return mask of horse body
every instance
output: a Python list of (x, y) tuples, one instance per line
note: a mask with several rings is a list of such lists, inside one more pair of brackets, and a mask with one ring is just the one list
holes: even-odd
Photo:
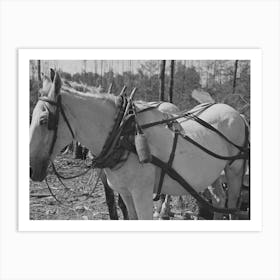
[[(118, 98), (107, 94), (85, 94), (74, 92), (70, 93), (62, 90), (59, 76), (56, 72), (48, 97), (55, 101), (60, 93), (65, 113), (72, 128), (76, 139), (90, 149), (92, 153), (97, 155), (101, 152), (103, 145), (113, 126), (117, 110)], [(243, 160), (237, 160), (230, 166), (228, 161), (214, 158), (179, 136), (173, 167), (183, 178), (199, 192), (213, 183), (220, 175), (224, 168), (229, 184), (229, 207), (235, 207), (242, 181), (242, 166)], [(155, 173), (155, 166), (151, 164), (140, 164), (136, 154), (130, 153), (127, 159), (117, 170), (104, 168), (110, 187), (120, 193), (126, 205), (131, 219), (153, 219), (153, 200)], [(73, 139), (64, 118), (60, 117), (58, 121), (57, 134), (53, 151), (48, 155), (54, 136), (54, 132), (48, 130), (47, 126), (39, 125), (39, 121), (45, 112), (45, 106), (49, 106), (48, 110), (53, 112), (55, 108), (50, 104), (44, 104), (45, 102), (39, 101), (34, 111), (30, 131), (30, 156), (31, 176), (32, 180), (43, 180), (46, 175), (47, 168), (49, 160), (54, 158), (59, 151)], [(228, 105), (214, 105), (201, 114), (199, 117), (210, 123), (236, 144), (243, 145), (245, 140), (244, 131), (244, 123), (236, 111)], [(191, 120), (187, 121), (183, 118), (178, 119), (186, 134), (205, 147), (218, 154), (225, 156), (237, 154), (238, 150), (227, 143), (216, 134)], [(152, 154), (167, 162), (169, 157), (173, 141), (173, 132), (162, 125), (158, 125), (145, 130)], [(140, 125), (164, 119), (163, 113), (155, 109), (140, 113), (137, 118)], [(175, 181), (166, 176), (162, 190), (165, 194), (182, 195), (187, 192)]]
[[(209, 155), (182, 138), (178, 140), (176, 152), (173, 164), (173, 168), (192, 186), (199, 192), (213, 184), (220, 175), (223, 169), (225, 169), (230, 181), (234, 181), (235, 177), (240, 178), (239, 181), (231, 183), (231, 188), (233, 194), (229, 203), (234, 208), (238, 197), (241, 183), (242, 160), (237, 160), (230, 166), (228, 161), (217, 159)], [(137, 217), (146, 219), (151, 216), (152, 210), (152, 195), (157, 191), (150, 186), (154, 186), (155, 172), (155, 167), (151, 164), (140, 165), (136, 155), (131, 154), (126, 162), (120, 170), (114, 171), (109, 169), (105, 169), (110, 186), (126, 196), (128, 192), (135, 205), (137, 213), (144, 213), (142, 217)], [(237, 148), (234, 148), (220, 137), (191, 120), (186, 122), (179, 119), (186, 134), (199, 143), (210, 150), (218, 154), (226, 156), (231, 156), (238, 153)], [(167, 163), (172, 145), (173, 137), (171, 130), (158, 126), (150, 128), (145, 131), (148, 141), (150, 144), (151, 153), (157, 156)], [(234, 120), (238, 116), (237, 113), (233, 114), (233, 109), (226, 105), (222, 105), (229, 111), (227, 119), (225, 116), (222, 125), (219, 123), (220, 117), (210, 123), (217, 128), (228, 137), (232, 134), (231, 130), (233, 126), (237, 126)], [(186, 192), (181, 185), (166, 175), (162, 188), (162, 193), (173, 195), (184, 195)], [(158, 116), (153, 110), (138, 118), (141, 124), (161, 120), (163, 115)], [(240, 122), (241, 133), (234, 139), (230, 138), (234, 143), (242, 145), (245, 140), (244, 132), (245, 128), (243, 122)], [(199, 117), (207, 121), (207, 119), (202, 113)], [(217, 109), (214, 107), (221, 105), (213, 105), (212, 110)], [(127, 197), (123, 199), (127, 202)], [(210, 107), (205, 113), (211, 109)], [(239, 136), (242, 135), (243, 139)]]
[[(227, 161), (214, 158), (181, 137), (179, 137), (173, 165), (174, 169), (188, 181), (197, 191), (201, 191), (205, 188), (213, 183), (219, 176), (228, 163)], [(242, 146), (245, 140), (244, 132), (245, 130), (244, 122), (238, 118), (238, 112), (226, 105), (222, 104), (215, 104), (200, 115), (200, 118), (208, 122), (216, 128), (235, 143)], [(183, 118), (178, 120), (184, 130), (184, 133), (204, 147), (220, 155), (229, 156), (236, 155), (238, 152), (237, 148), (233, 147), (214, 132), (213, 132), (194, 121)], [(156, 126), (145, 130), (152, 153), (167, 163), (170, 154), (173, 138), (173, 132), (161, 126)], [(171, 179), (166, 178), (163, 188), (163, 193), (180, 195), (185, 192), (183, 188)], [(142, 116), (139, 114), (139, 120), (141, 124), (157, 121), (163, 118), (160, 112), (151, 111)], [(232, 168), (242, 166), (242, 160), (233, 163)], [(239, 127), (238, 134), (231, 131), (236, 131), (236, 127)]]

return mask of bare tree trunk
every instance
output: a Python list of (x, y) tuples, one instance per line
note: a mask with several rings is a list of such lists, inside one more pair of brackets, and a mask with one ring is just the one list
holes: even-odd
[(232, 93), (234, 94), (235, 93), (236, 85), (237, 72), (238, 66), (238, 60), (236, 60), (235, 63), (234, 70), (233, 85), (233, 89)]
[[(186, 72), (187, 66), (187, 62), (186, 60), (182, 61), (181, 62), (183, 66), (184, 64), (183, 80), (181, 90), (181, 92), (179, 92), (179, 100), (181, 101), (182, 96), (184, 95), (185, 87)], [(189, 65), (188, 67), (193, 67), (193, 61), (187, 61), (191, 63)]]
[(170, 76), (169, 91), (169, 102), (172, 103), (173, 103), (173, 92), (174, 78), (174, 74), (175, 60), (171, 60), (170, 69)]
[(101, 60), (100, 63), (100, 71), (101, 75), (99, 76), (101, 76), (101, 80), (100, 85), (102, 89), (103, 83), (103, 60)]
[(160, 73), (159, 77), (160, 81), (160, 89), (159, 96), (161, 101), (164, 101), (164, 90), (165, 82), (164, 84), (165, 76), (165, 70), (166, 60), (162, 60), (160, 66)]
[(209, 77), (210, 65), (210, 61), (207, 61), (206, 70), (206, 88), (209, 88)]
[(223, 72), (223, 67), (221, 63), (220, 62), (218, 67), (219, 77), (219, 84), (221, 85), (222, 84)]
[(39, 60), (37, 60), (37, 66), (38, 80), (41, 81), (41, 61)]
[(216, 81), (216, 75), (217, 69), (216, 68), (217, 64), (216, 66), (217, 61), (215, 59), (214, 63), (214, 67), (213, 65), (214, 69), (214, 75), (213, 80), (215, 84)]

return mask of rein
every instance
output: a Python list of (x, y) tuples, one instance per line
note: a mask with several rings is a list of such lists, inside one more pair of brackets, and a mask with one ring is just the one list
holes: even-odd
[[(83, 175), (91, 168), (102, 168), (106, 167), (106, 163), (107, 163), (112, 153), (113, 149), (116, 145), (125, 123), (127, 120), (126, 116), (129, 115), (130, 117), (129, 107), (129, 103), (125, 97), (119, 95), (119, 111), (113, 127), (106, 140), (99, 155), (94, 157), (92, 161), (92, 165), (88, 169), (88, 170), (78, 175), (69, 177), (65, 177), (59, 174), (56, 170), (53, 163), (52, 164), (55, 174), (59, 177), (63, 179), (72, 179)], [(48, 129), (50, 130), (54, 130), (54, 135), (49, 153), (49, 157), (52, 154), (57, 137), (58, 124), (59, 120), (59, 113), (61, 112), (62, 116), (68, 127), (73, 139), (75, 139), (75, 135), (71, 126), (67, 118), (61, 102), (61, 96), (59, 95), (56, 102), (46, 97), (40, 97), (39, 100), (46, 102), (56, 107), (55, 113), (52, 113), (48, 108), (49, 114)], [(50, 126), (49, 124), (49, 120), (52, 120)]]
[[(75, 138), (75, 136), (72, 128), (67, 118), (61, 102), (61, 96), (59, 95), (56, 102), (46, 97), (40, 97), (39, 100), (49, 103), (51, 105), (56, 107), (55, 113), (52, 113), (48, 107), (46, 107), (49, 113), (48, 124), (48, 129), (50, 130), (54, 130), (54, 134), (53, 138), (49, 152), (49, 157), (52, 153), (57, 139), (58, 124), (59, 120), (59, 113), (61, 112), (62, 116), (68, 127), (73, 139)], [(72, 179), (85, 175), (93, 166), (88, 167), (87, 170), (79, 174), (73, 176), (67, 177), (64, 176), (58, 173), (54, 164), (52, 160), (51, 163), (54, 172), (58, 179), (65, 189), (68, 189), (63, 182), (62, 179), (66, 180), (71, 179)], [(53, 198), (59, 203), (63, 205), (65, 205), (62, 201), (58, 199), (51, 189), (47, 181), (47, 179), (45, 179), (45, 181), (50, 192)], [(101, 173), (101, 170), (95, 185), (92, 190), (87, 196), (86, 200), (90, 197), (96, 187), (100, 177)]]
[[(130, 105), (126, 97), (119, 96), (120, 100), (119, 105), (120, 108), (112, 130), (111, 131), (108, 136), (99, 155), (94, 157), (90, 166), (83, 172), (79, 174), (72, 176), (66, 177), (58, 173), (58, 172), (53, 162), (51, 160), (51, 164), (54, 172), (58, 179), (65, 189), (69, 189), (65, 185), (62, 180), (68, 180), (76, 178), (85, 175), (91, 169), (98, 168), (102, 169), (107, 166), (108, 162), (110, 161), (110, 157), (113, 153), (125, 124), (128, 119), (127, 115), (131, 116), (129, 109)], [(63, 118), (66, 123), (71, 134), (73, 139), (75, 138), (75, 135), (68, 119), (67, 118), (61, 102), (61, 95), (58, 95), (57, 101), (53, 101), (53, 100), (46, 97), (40, 97), (39, 100), (49, 103), (51, 105), (56, 107), (55, 113), (52, 113), (48, 107), (46, 107), (49, 113), (48, 124), (48, 130), (54, 130), (54, 134), (53, 138), (49, 152), (49, 156), (52, 154), (57, 138), (58, 125), (59, 121), (59, 113), (61, 112)], [(61, 204), (64, 203), (58, 199), (51, 189), (46, 179), (45, 181), (50, 192), (54, 199)], [(86, 200), (90, 197), (96, 187), (101, 175), (101, 170), (100, 171), (96, 183), (91, 192), (87, 196)]]
[[(47, 106), (48, 113), (49, 111), (48, 128), (50, 130), (54, 130), (54, 135), (49, 153), (49, 157), (52, 154), (57, 137), (58, 124), (59, 120), (59, 112), (61, 112), (62, 116), (68, 127), (73, 139), (75, 138), (75, 136), (72, 128), (67, 118), (61, 102), (61, 97), (59, 94), (56, 102), (44, 96), (39, 98), (39, 100), (49, 103), (51, 105), (56, 107), (56, 109), (55, 114), (51, 112)], [(93, 166), (88, 167), (86, 171), (74, 176), (66, 177), (63, 176), (58, 173), (53, 162), (51, 160), (52, 167), (56, 176), (60, 179), (65, 179), (65, 180), (69, 179), (73, 179), (81, 176), (86, 174)]]
[[(86, 193), (86, 198), (81, 202), (83, 202), (87, 201), (92, 195), (98, 184), (100, 177), (101, 179), (102, 170), (100, 170), (96, 181), (94, 186), (91, 191), (87, 194)], [(47, 181), (47, 179), (45, 179), (46, 184), (51, 195), (58, 203), (67, 207), (69, 207), (69, 205), (67, 205), (59, 199), (57, 197), (52, 190)], [(69, 188), (67, 188), (61, 179), (58, 173), (56, 172), (54, 164), (52, 162), (52, 164), (54, 171), (58, 178), (60, 182), (63, 186), (65, 189), (69, 190)], [(92, 176), (91, 176), (87, 184), (89, 185), (90, 181), (91, 183)], [(73, 178), (77, 177), (79, 176), (75, 176)], [(69, 177), (70, 178), (65, 178), (67, 179), (71, 178)], [(82, 174), (83, 175), (86, 173)]]

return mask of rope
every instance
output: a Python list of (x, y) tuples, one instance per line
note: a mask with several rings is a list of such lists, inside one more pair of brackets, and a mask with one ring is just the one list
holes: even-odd
[(88, 193), (85, 200), (83, 201), (85, 201), (90, 197), (91, 197), (93, 193), (96, 188), (99, 181), (101, 177), (102, 171), (102, 169), (100, 169), (96, 182), (90, 193)]
[[(94, 186), (91, 191), (87, 194), (86, 193), (86, 198), (75, 205), (78, 205), (86, 201), (91, 197), (97, 186), (100, 179), (102, 173), (102, 169), (101, 168), (97, 177), (97, 179)], [(52, 197), (60, 204), (67, 207), (72, 208), (73, 208), (63, 202), (59, 199), (57, 197), (53, 191), (52, 190), (47, 181), (47, 178), (45, 178), (45, 182)], [(65, 186), (65, 185), (59, 176), (57, 176), (57, 177), (62, 185), (68, 190), (70, 190), (69, 188)], [(88, 186), (93, 177), (93, 172), (89, 179), (87, 184)], [(71, 191), (73, 192), (72, 189)], [(72, 205), (73, 207), (73, 204)]]
[(53, 162), (51, 162), (53, 170), (56, 176), (60, 179), (62, 179), (67, 180), (76, 178), (84, 175), (92, 168), (94, 168), (94, 164), (88, 167), (87, 170), (79, 174), (72, 176), (66, 177), (58, 173)]
[(47, 181), (47, 176), (45, 179), (45, 182), (47, 186), (50, 193), (55, 200), (60, 204), (64, 205), (62, 201), (59, 200), (53, 192), (49, 185)]

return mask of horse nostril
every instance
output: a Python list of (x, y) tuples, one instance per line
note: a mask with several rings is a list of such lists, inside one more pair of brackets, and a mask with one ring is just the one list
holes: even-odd
[(33, 174), (31, 166), (30, 169), (30, 179), (32, 176), (32, 172)]

